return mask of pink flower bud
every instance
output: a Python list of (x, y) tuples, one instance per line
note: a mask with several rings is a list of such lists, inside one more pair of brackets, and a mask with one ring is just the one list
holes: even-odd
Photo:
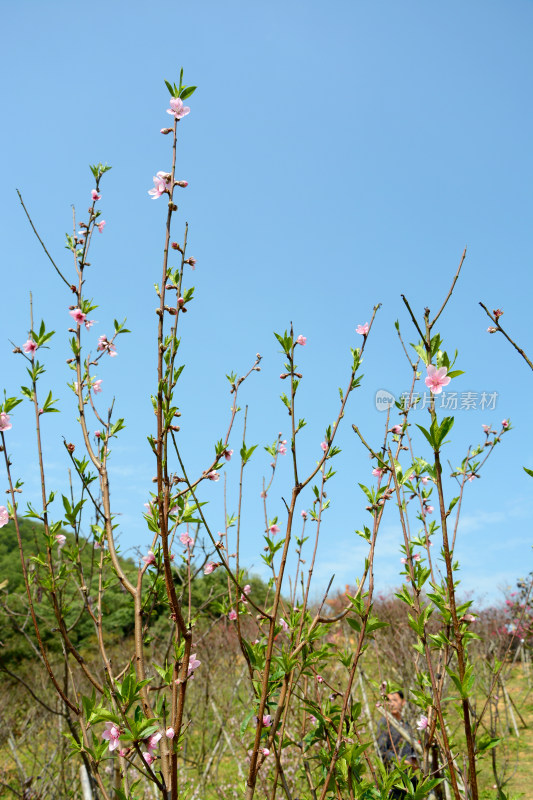
[(184, 180), (178, 180), (180, 181), (175, 181), (175, 185), (181, 187), (181, 188), (185, 188), (188, 186), (188, 182)]
[(170, 728), (167, 728), (165, 734), (168, 739), (173, 739), (175, 735), (175, 732), (173, 728), (172, 727), (168, 727)]
[(171, 128), (162, 128), (160, 131), (161, 134), (166, 135), (172, 133), (173, 129)]

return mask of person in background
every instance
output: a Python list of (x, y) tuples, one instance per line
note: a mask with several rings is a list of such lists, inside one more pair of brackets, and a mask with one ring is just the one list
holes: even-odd
[[(416, 753), (411, 743), (403, 737), (401, 733), (384, 717), (379, 720), (377, 731), (377, 742), (380, 753), (387, 771), (391, 771), (397, 763), (404, 761), (408, 765), (418, 769), (418, 763)], [(403, 692), (399, 690), (387, 694), (386, 708), (389, 712), (403, 727), (412, 739), (416, 741), (417, 737), (407, 722), (402, 719), (403, 710), (406, 702)], [(405, 790), (393, 788), (389, 796), (391, 799), (398, 800), (405, 798)], [(416, 784), (416, 777), (412, 782)]]

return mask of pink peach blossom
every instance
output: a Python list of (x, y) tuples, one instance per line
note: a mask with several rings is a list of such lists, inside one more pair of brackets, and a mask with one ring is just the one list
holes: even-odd
[(154, 553), (150, 549), (147, 554), (147, 555), (143, 556), (142, 559), (145, 563), (147, 565), (155, 564), (156, 563), (156, 559)]
[(118, 726), (114, 723), (109, 721), (105, 723), (106, 729), (103, 733), (102, 738), (109, 741), (109, 751), (113, 751), (118, 747), (119, 743), (119, 739), (121, 732)]
[(363, 324), (359, 324), (356, 329), (356, 333), (366, 336), (368, 334), (369, 330), (369, 324), (370, 323), (366, 322)]
[(319, 683), (323, 683), (324, 681), (323, 677), (321, 675), (317, 675), (316, 677), (316, 681)]
[(483, 430), (486, 434), (490, 434), (491, 432), (491, 426), (489, 425), (482, 425)]
[(246, 584), (243, 588), (243, 592), (245, 595), (249, 595), (251, 593), (252, 589), (251, 585), (250, 584)]
[(89, 330), (94, 325), (96, 321), (94, 320), (88, 320), (86, 319), (84, 323), (86, 329)]
[(107, 351), (110, 357), (114, 357), (117, 355), (116, 348), (114, 344), (108, 340), (106, 335), (102, 335), (98, 337), (97, 351)]
[(267, 748), (261, 748), (260, 751), (265, 757), (269, 755), (270, 754), (270, 750)]
[(170, 727), (166, 729), (165, 734), (168, 739), (173, 739), (175, 735), (175, 732), (173, 728), (171, 727)]
[(58, 545), (58, 548), (60, 551), (65, 544), (66, 542), (66, 536), (63, 534), (56, 534), (55, 538)]
[(400, 435), (402, 432), (402, 426), (400, 425), (394, 425), (390, 430), (392, 433), (396, 435)]
[(276, 534), (280, 532), (280, 528), (277, 524), (273, 524), (269, 526), (268, 530), (272, 535)]
[(233, 621), (237, 619), (237, 612), (233, 609), (229, 612), (228, 617), (229, 621)]
[(506, 419), (502, 420), (502, 424), (501, 422), (503, 428), (506, 429), (509, 427), (509, 423), (508, 419)]
[(214, 562), (208, 562), (205, 567), (204, 570), (204, 574), (207, 575), (212, 573), (219, 565), (218, 563)]
[(149, 752), (143, 752), (142, 754), (143, 758), (148, 765), (150, 765), (155, 761), (155, 757)]
[(80, 308), (74, 308), (69, 311), (69, 314), (78, 325), (85, 322), (86, 316), (81, 310)]
[(426, 730), (428, 726), (428, 719), (425, 715), (421, 715), (416, 725), (417, 729), (420, 731)]
[(223, 454), (226, 461), (230, 461), (233, 454), (233, 450), (225, 450)]
[(303, 510), (301, 512), (302, 519), (306, 520), (308, 516), (307, 511)]
[(320, 444), (321, 448), (325, 453), (328, 449), (328, 445), (325, 441)]
[(189, 656), (188, 671), (188, 677), (190, 677), (194, 671), (195, 670), (201, 665), (201, 663), (196, 657), (196, 653)]
[(419, 562), (421, 561), (421, 555), (417, 553), (417, 554), (414, 555), (413, 558), (414, 561)]
[(37, 351), (38, 347), (37, 343), (30, 337), (27, 341), (23, 346), (23, 348), (24, 352), (32, 355)]
[(182, 544), (188, 547), (192, 546), (193, 543), (194, 545), (194, 539), (190, 537), (187, 533), (182, 533), (179, 538), (182, 543)]
[(384, 470), (378, 467), (377, 467), (372, 470), (372, 475), (379, 478), (384, 474)]
[(296, 340), (296, 343), (302, 346), (305, 346), (307, 340), (305, 336), (301, 335), (299, 335)]
[(148, 191), (148, 194), (153, 198), (151, 199), (156, 199), (166, 192), (169, 191), (169, 187), (171, 179), (171, 175), (167, 172), (159, 171), (153, 178), (154, 188)]
[(101, 199), (101, 195), (99, 194), (98, 193), (96, 189), (93, 189), (91, 192), (91, 197), (94, 202), (95, 202)]
[(219, 473), (215, 470), (211, 470), (207, 475), (208, 479), (214, 481), (218, 481), (220, 477)]
[(285, 455), (287, 453), (287, 449), (285, 445), (281, 444), (280, 445), (278, 449), (278, 453), (281, 455)]
[(3, 527), (8, 524), (9, 520), (9, 514), (7, 508), (4, 506), (0, 506), (0, 528)]
[(155, 748), (162, 737), (162, 735), (160, 732), (156, 732), (149, 737), (146, 743), (148, 752), (152, 755)]
[(102, 233), (104, 228), (106, 224), (106, 220), (102, 220), (96, 224), (97, 229), (98, 227), (99, 233)]
[(426, 385), (433, 394), (439, 394), (442, 392), (442, 388), (450, 383), (451, 379), (447, 375), (447, 368), (444, 366), (438, 369), (434, 365), (430, 364), (427, 367), (427, 376), (425, 380)]
[(167, 113), (175, 117), (175, 119), (179, 120), (190, 113), (190, 107), (184, 106), (183, 101), (179, 98), (174, 97), (170, 99), (170, 109), (167, 109)]
[(12, 425), (10, 421), (10, 416), (4, 412), (0, 412), (0, 431), (6, 431), (12, 429)]
[(102, 392), (102, 379), (99, 379), (94, 381), (92, 385), (92, 389), (94, 393), (98, 393)]
[(429, 478), (427, 476), (423, 476), (422, 478), (421, 476), (421, 481), (423, 485), (427, 485)]
[(289, 630), (289, 626), (286, 621), (282, 618), (280, 618), (280, 623), (282, 630), (286, 632)]

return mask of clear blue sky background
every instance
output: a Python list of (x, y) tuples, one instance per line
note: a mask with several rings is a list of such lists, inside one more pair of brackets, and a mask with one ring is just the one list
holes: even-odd
[[(246, 473), (242, 560), (259, 571), (263, 528), (259, 492), (271, 458), (261, 448), (290, 427), (279, 398), (281, 361), (272, 332), (293, 324), (309, 339), (298, 360), (304, 375), (298, 408), (309, 424), (301, 435), (301, 472), (311, 468), (320, 454), (319, 444), (338, 407), (337, 387), (347, 382), (350, 347), (361, 343), (354, 326), (370, 319), (373, 304), (382, 303), (365, 356), (363, 386), (353, 397), (339, 437), (338, 475), (328, 485), (332, 505), (325, 518), (316, 574), (318, 591), (334, 572), (337, 587), (353, 582), (362, 569), (366, 546), (353, 532), (368, 521), (358, 481), (371, 483), (371, 464), (350, 428), (353, 421), (376, 446), (382, 438), (384, 419), (375, 409), (374, 394), (380, 387), (399, 393), (409, 387), (409, 371), (392, 324), (399, 318), (407, 341), (415, 338), (399, 295), (405, 293), (416, 311), (440, 306), (466, 244), (469, 250), (464, 270), (441, 326), (447, 350), (460, 350), (456, 391), (498, 391), (496, 411), (457, 411), (454, 439), (444, 455), (456, 466), (470, 446), (482, 440), (481, 425), (510, 417), (514, 426), (478, 480), (468, 486), (458, 546), (464, 588), (489, 601), (531, 567), (532, 483), (520, 465), (533, 467), (530, 369), (501, 337), (486, 334), (488, 322), (477, 301), (505, 309), (504, 325), (531, 354), (533, 118), (531, 105), (533, 5), (527, 1), (453, 0), (443, 3), (351, 0), (290, 2), (94, 2), (89, 5), (28, 0), (4, 7), (1, 55), (2, 111), (1, 258), (0, 383), (13, 395), (24, 380), (22, 359), (11, 354), (10, 339), (23, 344), (29, 325), (28, 291), (33, 289), (35, 314), (58, 331), (42, 389), (51, 385), (64, 413), (46, 417), (46, 456), (51, 488), (65, 491), (68, 473), (60, 437), (80, 442), (72, 422), (76, 404), (66, 385), (68, 306), (72, 301), (31, 235), (14, 190), (18, 186), (50, 250), (67, 271), (71, 267), (63, 232), (71, 230), (71, 204), (84, 214), (92, 186), (88, 165), (102, 159), (114, 166), (102, 183), (105, 232), (94, 240), (87, 290), (100, 304), (89, 342), (110, 331), (112, 318), (126, 316), (133, 334), (118, 341), (119, 357), (102, 364), (101, 409), (116, 395), (116, 409), (129, 426), (114, 449), (112, 472), (113, 499), (120, 521), (123, 550), (147, 548), (148, 536), (142, 516), (154, 467), (145, 437), (153, 425), (149, 396), (154, 385), (155, 281), (159, 281), (165, 208), (147, 196), (155, 172), (170, 167), (169, 140), (158, 132), (170, 119), (164, 78), (176, 80), (183, 64), (186, 82), (199, 85), (181, 129), (177, 175), (191, 183), (180, 195), (176, 239), (186, 218), (190, 224), (190, 251), (199, 262), (193, 277), (198, 300), (184, 319), (182, 354), (188, 365), (180, 385), (183, 448), (192, 474), (204, 467), (225, 428), (230, 401), (224, 373), (248, 369), (257, 351), (264, 355), (262, 372), (251, 377), (242, 399), (249, 404), (247, 442), (261, 445)], [(30, 407), (18, 407), (8, 436), (16, 473), (25, 479), (25, 501), (37, 495)], [(401, 533), (391, 506), (383, 524), (377, 563), (379, 589), (398, 584)], [(270, 495), (270, 515), (284, 519), (282, 497), (291, 494), (288, 457)], [(222, 526), (222, 481), (205, 487), (213, 529)], [(238, 464), (235, 458), (228, 467), (228, 508), (236, 509)]]

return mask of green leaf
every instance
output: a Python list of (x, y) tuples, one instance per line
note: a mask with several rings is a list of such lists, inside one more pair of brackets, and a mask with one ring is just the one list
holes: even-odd
[(446, 437), (453, 426), (454, 422), (454, 417), (445, 417), (441, 424), (436, 432), (435, 439), (435, 448), (438, 450)]
[(187, 99), (187, 98), (193, 94), (197, 87), (195, 86), (190, 86), (192, 87), (187, 87), (182, 90), (180, 94), (180, 98), (183, 100)]
[(533, 470), (529, 469), (525, 467), (523, 467), (523, 468), (526, 473), (532, 477), (533, 477)]
[(431, 447), (434, 447), (434, 444), (432, 436), (429, 431), (420, 425), (417, 424), (417, 426), (424, 435)]

